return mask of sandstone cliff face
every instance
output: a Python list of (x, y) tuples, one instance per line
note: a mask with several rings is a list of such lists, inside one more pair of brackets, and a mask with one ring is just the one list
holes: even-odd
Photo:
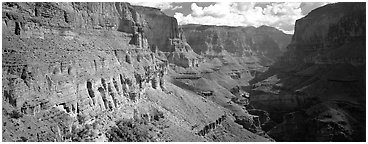
[[(361, 3), (336, 3), (330, 4), (314, 10), (305, 17), (297, 20), (295, 27), (295, 32), (291, 44), (287, 47), (287, 51), (269, 70), (252, 80), (253, 88), (251, 95), (251, 103), (257, 108), (267, 110), (275, 121), (283, 122), (269, 132), (270, 136), (282, 141), (362, 141), (365, 131), (359, 127), (365, 127), (365, 119), (362, 113), (359, 117), (356, 113), (346, 109), (346, 107), (353, 107), (357, 111), (364, 111), (365, 107), (364, 81), (365, 77), (365, 21), (365, 5)], [(322, 106), (326, 108), (320, 111), (305, 114), (305, 110), (310, 111), (316, 110), (314, 107)], [(306, 135), (303, 131), (312, 131), (319, 134), (311, 136)], [(286, 113), (295, 120), (279, 117)], [(296, 131), (296, 135), (290, 134), (283, 136), (288, 131)], [(339, 117), (340, 113), (344, 113), (342, 118)]]
[(197, 25), (191, 25), (183, 25), (183, 30), (188, 42), (196, 53), (206, 55), (222, 55), (225, 51), (235, 56), (240, 56), (249, 57), (253, 55), (263, 56), (268, 58), (274, 60), (284, 52), (287, 44), (291, 41), (291, 35), (284, 34), (284, 33), (274, 28), (266, 26), (262, 26), (257, 28), (253, 27), (237, 27), (219, 26)]
[(137, 6), (133, 6), (135, 10), (139, 13), (142, 19), (144, 19), (143, 29), (146, 36), (150, 45), (152, 48), (156, 48), (156, 47), (160, 50), (166, 52), (171, 52), (175, 50), (176, 49), (171, 49), (170, 45), (172, 44), (169, 42), (173, 40), (171, 39), (180, 39), (180, 35), (178, 27), (177, 21), (174, 17), (170, 17), (166, 15), (158, 9), (145, 7)]
[(138, 6), (133, 6), (135, 11), (143, 21), (141, 25), (137, 20), (138, 25), (142, 27), (142, 37), (147, 39), (149, 46), (152, 51), (158, 50), (164, 52), (169, 62), (182, 67), (194, 67), (198, 64), (200, 60), (200, 56), (194, 53), (191, 47), (186, 41), (182, 31), (178, 26), (177, 21), (174, 17), (170, 17), (166, 15), (158, 9)]
[[(164, 84), (162, 79), (165, 71), (166, 64), (155, 59), (149, 50), (138, 48), (133, 45), (127, 45), (131, 39), (124, 34), (111, 31), (102, 33), (89, 31), (91, 33), (77, 34), (70, 36), (64, 36), (62, 31), (56, 27), (36, 26), (35, 29), (21, 30), (19, 36), (13, 34), (15, 29), (11, 23), (16, 23), (19, 19), (8, 20), (3, 27), (3, 93), (4, 105), (3, 109), (5, 114), (14, 112), (22, 114), (24, 122), (19, 122), (7, 117), (2, 117), (5, 123), (3, 137), (4, 141), (15, 141), (21, 137), (25, 140), (34, 141), (64, 141), (62, 136), (72, 132), (72, 124), (76, 122), (82, 123), (82, 119), (88, 120), (123, 108), (127, 111), (122, 117), (133, 118), (133, 105), (141, 100), (145, 89), (151, 87), (155, 89), (162, 89)], [(27, 22), (21, 21), (25, 27), (29, 25), (37, 25), (38, 23)], [(42, 37), (33, 33), (42, 33)], [(117, 37), (127, 37), (121, 39)]]
[[(93, 107), (85, 109), (81, 107), (89, 105), (84, 103), (92, 99), (93, 105), (100, 105), (102, 110), (117, 106), (118, 101), (114, 96), (123, 91), (128, 95), (129, 91), (135, 94), (144, 83), (151, 83), (151, 79), (156, 79), (163, 76), (165, 72), (165, 63), (157, 63), (153, 54), (147, 49), (140, 48), (133, 45), (127, 45), (130, 40), (126, 34), (113, 31), (95, 31), (89, 30), (97, 25), (106, 28), (117, 23), (111, 22), (99, 22), (95, 23), (83, 17), (83, 13), (90, 13), (91, 17), (96, 17), (101, 19), (99, 21), (109, 21), (114, 15), (104, 17), (99, 12), (101, 7), (95, 8), (97, 3), (78, 4), (68, 3), (76, 7), (74, 13), (75, 19), (70, 21), (63, 17), (52, 17), (57, 13), (62, 13), (63, 4), (59, 7), (57, 3), (37, 3), (33, 4), (19, 3), (18, 4), (20, 10), (30, 10), (28, 9), (22, 9), (26, 6), (34, 6), (36, 14), (24, 13), (17, 14), (5, 9), (6, 18), (3, 19), (3, 36), (10, 38), (4, 41), (3, 65), (5, 77), (4, 90), (8, 95), (7, 99), (18, 109), (37, 106), (41, 106), (41, 109), (46, 109), (51, 106), (60, 104), (64, 104), (69, 110), (74, 112), (89, 113), (94, 112)], [(30, 94), (26, 96), (18, 96), (12, 92), (12, 88), (21, 87), (33, 87), (42, 94)], [(34, 98), (34, 106), (26, 106), (25, 101), (31, 99), (26, 97), (32, 96), (43, 97), (46, 92), (52, 100), (52, 96), (63, 97), (60, 101), (48, 101), (46, 102), (42, 99)], [(114, 4), (101, 3), (102, 8), (111, 9)], [(19, 43), (16, 38), (11, 38), (12, 34), (19, 35), (20, 40), (26, 41), (23, 43)], [(88, 92), (88, 94), (81, 93), (84, 96), (89, 96), (89, 98), (78, 98), (79, 91)], [(137, 69), (133, 75), (121, 73), (119, 75), (117, 71), (133, 72)], [(115, 36), (127, 37), (119, 42), (117, 42)], [(106, 36), (104, 43), (98, 40), (102, 35)], [(77, 98), (83, 101), (79, 104), (69, 102), (76, 102)], [(32, 21), (37, 18), (46, 22)], [(15, 8), (6, 4), (4, 5), (9, 9)], [(89, 10), (81, 10), (80, 7), (87, 8), (92, 8)], [(88, 39), (83, 35), (89, 35), (91, 39)], [(17, 24), (20, 23), (20, 31)], [(142, 67), (134, 68), (135, 65)], [(119, 47), (120, 46), (126, 46), (127, 48)], [(13, 77), (10, 80), (7, 76)], [(54, 44), (49, 42), (54, 40)], [(90, 49), (90, 51), (85, 51), (85, 49)]]
[(199, 55), (194, 52), (189, 44), (185, 41), (185, 37), (183, 35), (182, 39), (177, 38), (173, 39), (170, 39), (170, 43), (166, 46), (172, 51), (170, 52), (163, 52), (169, 62), (181, 67), (187, 68), (190, 67), (198, 67), (199, 65), (199, 63), (203, 63), (204, 62), (203, 57)]
[[(128, 44), (134, 44), (141, 48), (148, 48), (152, 51), (159, 50), (167, 53), (168, 56), (172, 52), (180, 53), (180, 55), (186, 55), (174, 60), (170, 59), (170, 62), (185, 67), (192, 65), (193, 61), (198, 61), (199, 56), (188, 52), (192, 51), (190, 46), (186, 42), (182, 32), (178, 27), (176, 19), (166, 15), (158, 9), (154, 8), (137, 6), (133, 6), (128, 3), (36, 3), (32, 4), (22, 3), (17, 4), (20, 9), (28, 11), (26, 15), (28, 17), (20, 17), (25, 20), (15, 23), (16, 29), (14, 33), (19, 34), (24, 28), (24, 34), (21, 36), (29, 37), (36, 34), (36, 37), (44, 37), (43, 29), (37, 32), (38, 25), (57, 27), (63, 31), (62, 34), (70, 38), (76, 34), (69, 30), (80, 29), (110, 30), (123, 32), (131, 34), (131, 39)], [(6, 15), (10, 20), (18, 18), (11, 10), (11, 9), (5, 8)], [(37, 23), (35, 25), (27, 25), (29, 21)], [(180, 59), (188, 63), (179, 63)], [(4, 23), (8, 23), (6, 19)]]

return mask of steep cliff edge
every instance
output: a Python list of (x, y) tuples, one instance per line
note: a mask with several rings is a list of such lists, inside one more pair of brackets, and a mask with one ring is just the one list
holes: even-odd
[(249, 57), (253, 56), (272, 62), (285, 51), (286, 47), (291, 40), (291, 35), (286, 34), (274, 28), (266, 26), (261, 26), (257, 28), (253, 27), (237, 27), (221, 26), (201, 25), (197, 25), (192, 24), (188, 25), (182, 25), (183, 30), (188, 42), (192, 47), (194, 51), (198, 54), (207, 55), (223, 55), (227, 53), (239, 57)]
[(366, 103), (365, 92), (365, 64), (366, 34), (365, 3), (334, 3), (315, 9), (306, 16), (296, 21), (295, 33), (291, 42), (283, 56), (264, 73), (258, 76), (250, 82), (252, 84), (251, 99), (250, 104), (257, 108), (270, 112), (271, 119), (281, 123), (267, 133), (277, 141), (364, 141), (365, 137), (365, 107)]
[[(181, 30), (178, 27), (176, 19), (166, 15), (158, 9), (154, 8), (137, 6), (133, 6), (128, 3), (81, 3), (34, 3), (36, 4), (20, 3), (14, 5), (20, 10), (26, 11), (25, 16), (19, 17), (23, 20), (15, 24), (16, 28), (15, 33), (19, 34), (22, 30), (26, 33), (22, 36), (28, 37), (32, 35), (29, 33), (39, 33), (36, 31), (31, 31), (27, 30), (40, 25), (50, 27), (56, 27), (63, 30), (65, 34), (63, 35), (75, 35), (72, 33), (68, 33), (68, 30), (88, 29), (101, 30), (110, 30), (129, 33), (131, 38), (128, 44), (134, 44), (141, 48), (147, 48), (152, 51), (156, 51), (156, 49), (163, 52), (168, 56), (178, 54), (183, 56), (173, 59), (169, 59), (171, 63), (177, 64), (184, 67), (189, 67), (201, 57), (192, 52), (191, 48), (186, 42)], [(17, 14), (8, 7), (4, 7), (5, 16), (10, 19), (17, 19), (18, 18)], [(30, 21), (39, 25), (29, 25), (23, 24)], [(41, 31), (38, 36), (43, 37), (43, 33)], [(4, 23), (8, 23), (6, 19)], [(12, 5), (12, 3), (8, 3), (7, 4)], [(181, 63), (178, 62), (182, 59)]]
[[(268, 141), (236, 125), (223, 108), (192, 93), (186, 91), (168, 82), (168, 73), (169, 65), (162, 52), (152, 52), (149, 48), (155, 41), (149, 39), (145, 16), (138, 12), (148, 10), (152, 16), (156, 14), (160, 17), (162, 13), (152, 8), (142, 8), (134, 7), (127, 3), (2, 3), (3, 12), (2, 23), (2, 118), (2, 141), (149, 141), (213, 141), (213, 139), (199, 134), (200, 131), (211, 132), (209, 127), (218, 129), (228, 125), (233, 125), (231, 130), (221, 129), (227, 136), (227, 141)], [(162, 29), (168, 33), (161, 39), (176, 38), (176, 29)], [(212, 124), (217, 121), (216, 125)]]
[(158, 9), (139, 6), (133, 6), (134, 10), (138, 13), (143, 22), (141, 24), (138, 20), (136, 23), (142, 27), (142, 37), (146, 37), (151, 51), (156, 51), (158, 50), (164, 52), (165, 55), (169, 62), (179, 66), (187, 68), (188, 67), (194, 67), (200, 63), (201, 56), (194, 53), (190, 45), (186, 41), (185, 37), (182, 30), (178, 26), (177, 20), (173, 17), (170, 17), (166, 15)]

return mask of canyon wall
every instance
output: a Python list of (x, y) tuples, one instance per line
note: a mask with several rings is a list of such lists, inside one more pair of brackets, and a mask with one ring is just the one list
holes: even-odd
[[(62, 105), (69, 112), (84, 114), (92, 116), (96, 113), (109, 109), (119, 106), (120, 101), (117, 94), (133, 98), (147, 82), (155, 88), (165, 72), (166, 62), (156, 60), (154, 54), (139, 44), (127, 45), (132, 39), (125, 33), (121, 33), (113, 30), (118, 23), (118, 11), (109, 11), (102, 13), (103, 9), (111, 9), (118, 5), (128, 8), (126, 3), (55, 3), (19, 3), (15, 4), (5, 3), (3, 23), (3, 37), (9, 37), (3, 41), (3, 89), (5, 96), (5, 100), (18, 109), (25, 111), (37, 109), (47, 109), (56, 105)], [(21, 11), (28, 9), (27, 13), (14, 13), (14, 7)], [(120, 18), (130, 18), (131, 13), (126, 13)], [(92, 31), (97, 27), (101, 29), (107, 29), (110, 31)], [(24, 96), (18, 94), (16, 89), (23, 90)], [(21, 39), (11, 38), (13, 33)], [(118, 37), (125, 37), (118, 42)], [(85, 34), (91, 38), (86, 39)]]
[(242, 57), (249, 57), (253, 55), (261, 58), (264, 57), (268, 59), (274, 60), (283, 53), (286, 49), (287, 44), (291, 41), (291, 35), (286, 34), (272, 27), (265, 26), (261, 26), (257, 28), (252, 26), (248, 27), (236, 27), (222, 26), (200, 25), (188, 24), (190, 25), (182, 25), (183, 30), (188, 42), (192, 47), (194, 51), (198, 54), (207, 55), (223, 55), (227, 53), (235, 56)]
[[(72, 132), (72, 123), (81, 123), (85, 120), (90, 121), (101, 115), (121, 109), (127, 110), (123, 117), (131, 119), (134, 115), (133, 106), (142, 99), (144, 91), (149, 87), (156, 89), (163, 89), (164, 82), (163, 77), (168, 63), (156, 59), (153, 53), (148, 49), (143, 47), (144, 38), (130, 46), (132, 39), (129, 33), (120, 33), (115, 26), (119, 24), (119, 13), (113, 9), (117, 5), (110, 3), (3, 3), (3, 10), (4, 16), (2, 20), (3, 28), (2, 78), (3, 106), (3, 120), (4, 124), (3, 141), (14, 141), (20, 138), (32, 141), (62, 141), (62, 135)], [(130, 17), (130, 12), (120, 18)], [(127, 7), (126, 3), (119, 3), (119, 5)], [(21, 116), (22, 122), (12, 118), (18, 118)], [(109, 9), (103, 14), (103, 9)]]
[(365, 13), (362, 12), (365, 8), (364, 4), (350, 3), (335, 3), (337, 4), (332, 4), (313, 10), (306, 16), (296, 21), (295, 28), (295, 33), (290, 45), (287, 47), (288, 51), (281, 60), (281, 61), (294, 64), (302, 62), (304, 63), (323, 64), (345, 64), (360, 65), (364, 64), (365, 56), (364, 52), (365, 50)]
[(134, 11), (138, 13), (140, 18), (142, 19), (143, 23), (139, 23), (141, 22), (136, 20), (132, 23), (135, 23), (142, 27), (142, 33), (143, 37), (147, 38), (148, 43), (151, 50), (154, 51), (158, 50), (163, 52), (167, 58), (169, 62), (182, 67), (195, 67), (198, 63), (202, 62), (200, 56), (193, 52), (191, 46), (187, 43), (184, 35), (182, 30), (178, 26), (177, 20), (173, 17), (170, 17), (166, 15), (158, 9), (139, 6), (133, 6)]
[[(106, 132), (110, 130), (118, 119), (153, 119), (149, 122), (160, 121), (166, 125), (155, 129), (166, 130), (166, 135), (179, 135), (185, 133), (186, 137), (176, 137), (175, 141), (202, 141), (205, 139), (195, 134), (197, 129), (190, 129), (193, 124), (200, 129), (224, 115), (224, 111), (212, 103), (205, 101), (194, 95), (188, 94), (179, 88), (165, 82), (169, 63), (166, 56), (171, 52), (162, 52), (169, 46), (176, 48), (177, 53), (186, 53), (191, 51), (180, 38), (175, 19), (164, 15), (158, 9), (132, 6), (127, 3), (18, 3), (2, 3), (3, 10), (2, 25), (2, 99), (3, 141), (80, 141), (73, 139), (73, 135), (85, 140), (84, 134), (89, 135), (87, 141), (106, 141)], [(160, 137), (151, 138), (156, 141), (168, 141), (173, 139), (165, 138), (162, 133)], [(175, 39), (182, 44), (176, 47), (172, 44), (166, 44), (171, 39)], [(182, 65), (189, 66), (196, 65), (189, 59), (188, 63), (182, 62)], [(162, 24), (155, 24), (156, 14)], [(154, 44), (159, 51), (149, 50)], [(155, 25), (160, 26), (165, 25), (168, 27), (156, 29)], [(162, 33), (161, 37), (155, 33)]]
[[(365, 130), (365, 64), (366, 34), (365, 3), (334, 3), (316, 9), (312, 11), (306, 16), (296, 21), (294, 34), (291, 43), (287, 46), (287, 50), (281, 58), (265, 72), (259, 75), (249, 83), (252, 83), (251, 100), (250, 104), (257, 108), (266, 110), (270, 113), (271, 119), (276, 120), (279, 124), (267, 133), (277, 141), (359, 141), (364, 140)], [(323, 108), (318, 111), (316, 107)], [(291, 131), (296, 133), (287, 133)]]

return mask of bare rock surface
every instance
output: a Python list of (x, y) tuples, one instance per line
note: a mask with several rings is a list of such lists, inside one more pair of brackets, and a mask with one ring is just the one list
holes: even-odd
[[(3, 10), (2, 27), (3, 50), (2, 55), (2, 99), (3, 141), (55, 141), (59, 142), (70, 141), (215, 141), (219, 140), (228, 141), (269, 141), (269, 139), (262, 137), (244, 129), (234, 122), (228, 110), (211, 101), (175, 85), (170, 77), (171, 65), (176, 63), (182, 67), (198, 67), (200, 59), (186, 43), (179, 30), (175, 19), (165, 15), (157, 9), (134, 6), (124, 3), (16, 3), (2, 3)], [(197, 135), (200, 130), (206, 129), (209, 125), (213, 128), (225, 127), (216, 131), (228, 134), (221, 139)], [(223, 115), (231, 117), (225, 122), (218, 122)]]
[[(282, 53), (286, 51), (286, 46), (290, 43), (291, 39), (291, 35), (285, 34), (279, 30), (275, 28), (266, 26), (261, 26), (257, 28), (251, 26), (249, 27), (236, 27), (222, 26), (202, 25), (198, 25), (191, 24), (187, 25), (182, 25), (183, 30), (188, 42), (192, 47), (194, 51), (198, 54), (213, 56), (220, 55), (230, 55), (238, 57), (255, 57), (263, 60), (256, 60), (256, 62), (259, 62), (265, 65), (270, 64), (275, 61), (277, 57), (282, 55)], [(268, 63), (262, 62), (264, 61)]]

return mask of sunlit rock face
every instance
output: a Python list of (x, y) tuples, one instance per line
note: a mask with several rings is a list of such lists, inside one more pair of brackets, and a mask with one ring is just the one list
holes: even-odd
[[(361, 3), (334, 3), (316, 9), (312, 11), (306, 16), (296, 21), (295, 29), (295, 33), (291, 42), (283, 56), (266, 72), (259, 75), (250, 82), (252, 85), (250, 104), (260, 109), (263, 109), (269, 112), (271, 119), (281, 123), (267, 133), (277, 141), (360, 141), (364, 140), (365, 129), (360, 128), (365, 126), (365, 116), (357, 113), (365, 113), (365, 81), (365, 57), (366, 33), (365, 4)], [(295, 133), (288, 133), (288, 131), (294, 131)], [(353, 112), (352, 109), (359, 112)]]
[[(235, 123), (227, 112), (216, 104), (170, 83), (169, 65), (188, 68), (195, 67), (204, 60), (191, 49), (176, 22), (175, 18), (164, 15), (159, 9), (135, 6), (119, 2), (113, 3), (16, 3), (2, 3), (3, 10), (2, 27), (3, 48), (2, 59), (2, 99), (3, 141), (55, 141), (59, 142), (72, 141), (123, 141), (123, 136), (115, 135), (125, 131), (132, 131), (127, 129), (117, 130), (121, 120), (128, 120), (134, 124), (127, 127), (141, 126), (139, 132), (129, 137), (130, 141), (260, 141), (269, 140), (242, 128)], [(217, 139), (197, 134), (202, 130), (211, 131), (210, 135), (214, 135), (214, 131), (220, 132), (223, 138)], [(224, 129), (227, 125), (231, 125), (232, 130)]]
[(191, 25), (183, 25), (183, 30), (188, 42), (197, 54), (208, 55), (222, 55), (226, 52), (235, 56), (249, 57), (253, 55), (263, 58), (269, 59), (273, 61), (285, 51), (287, 45), (291, 40), (291, 35), (285, 34), (275, 28), (266, 26), (261, 26), (257, 28), (253, 27), (235, 27), (221, 26), (199, 25), (189, 24)]
[[(95, 135), (91, 136), (90, 141), (106, 141), (105, 134), (97, 134), (97, 132), (104, 133), (112, 126), (115, 120), (123, 118), (128, 119), (139, 119), (143, 115), (147, 115), (143, 109), (159, 109), (160, 105), (153, 108), (151, 103), (147, 102), (147, 89), (156, 92), (160, 95), (165, 95), (166, 85), (164, 77), (167, 73), (168, 63), (167, 59), (161, 59), (159, 53), (150, 51), (150, 45), (158, 45), (165, 50), (167, 44), (163, 44), (159, 41), (152, 40), (146, 21), (154, 21), (144, 16), (144, 13), (153, 17), (157, 16), (167, 20), (158, 20), (168, 22), (157, 25), (168, 27), (161, 32), (154, 31), (154, 33), (161, 33), (164, 41), (178, 37), (176, 20), (162, 14), (159, 10), (151, 8), (134, 7), (127, 3), (3, 3), (2, 33), (3, 41), (2, 65), (3, 121), (3, 141), (67, 141), (72, 139), (71, 135), (78, 129), (101, 120), (104, 124), (100, 130), (94, 130)], [(224, 113), (217, 110), (220, 116)], [(202, 103), (203, 106), (208, 107), (208, 105)], [(171, 103), (176, 103), (175, 98)], [(213, 119), (218, 118), (214, 114)], [(205, 125), (207, 121), (202, 119)], [(177, 110), (188, 110), (182, 108)], [(148, 113), (152, 117), (156, 116)], [(196, 137), (193, 133), (192, 137)]]
[[(165, 62), (157, 62), (152, 52), (144, 46), (144, 37), (132, 45), (126, 45), (136, 37), (113, 31), (120, 22), (114, 17), (119, 15), (119, 10), (128, 11), (129, 4), (123, 3), (104, 3), (97, 7), (98, 3), (79, 3), (58, 4), (54, 3), (21, 3), (17, 5), (23, 10), (28, 7), (35, 7), (30, 13), (13, 13), (11, 4), (4, 4), (6, 18), (3, 19), (3, 36), (11, 39), (4, 39), (3, 67), (4, 85), (3, 89), (10, 103), (18, 109), (26, 110), (31, 109), (47, 109), (56, 105), (61, 105), (67, 112), (85, 114), (92, 116), (101, 111), (118, 107), (122, 101), (120, 94), (130, 98), (131, 93), (138, 93), (139, 89), (146, 87), (145, 83), (151, 84), (151, 79), (160, 79), (165, 72)], [(130, 19), (132, 14), (128, 12), (120, 14), (122, 19)], [(100, 13), (101, 9), (112, 9), (121, 8), (117, 11), (106, 11), (105, 16)], [(93, 31), (97, 28), (106, 29), (110, 31)], [(115, 41), (119, 36), (124, 37), (121, 42)], [(21, 39), (10, 38), (13, 34)], [(20, 44), (18, 40), (25, 42)], [(105, 38), (100, 36), (105, 34)], [(138, 66), (136, 71), (134, 66)]]
[[(132, 11), (137, 13), (137, 15), (130, 23), (137, 25), (138, 32), (137, 37), (140, 38), (146, 38), (149, 46), (152, 51), (158, 50), (163, 52), (167, 58), (169, 62), (182, 67), (193, 67), (197, 66), (200, 61), (201, 57), (195, 53), (193, 51), (190, 45), (186, 41), (185, 37), (182, 30), (178, 25), (177, 21), (174, 17), (170, 17), (166, 15), (158, 9), (138, 6), (131, 6), (134, 8)], [(125, 25), (121, 25), (126, 32), (133, 32), (137, 33), (135, 29), (132, 30), (128, 29), (124, 29)], [(146, 46), (145, 41), (140, 45)]]

